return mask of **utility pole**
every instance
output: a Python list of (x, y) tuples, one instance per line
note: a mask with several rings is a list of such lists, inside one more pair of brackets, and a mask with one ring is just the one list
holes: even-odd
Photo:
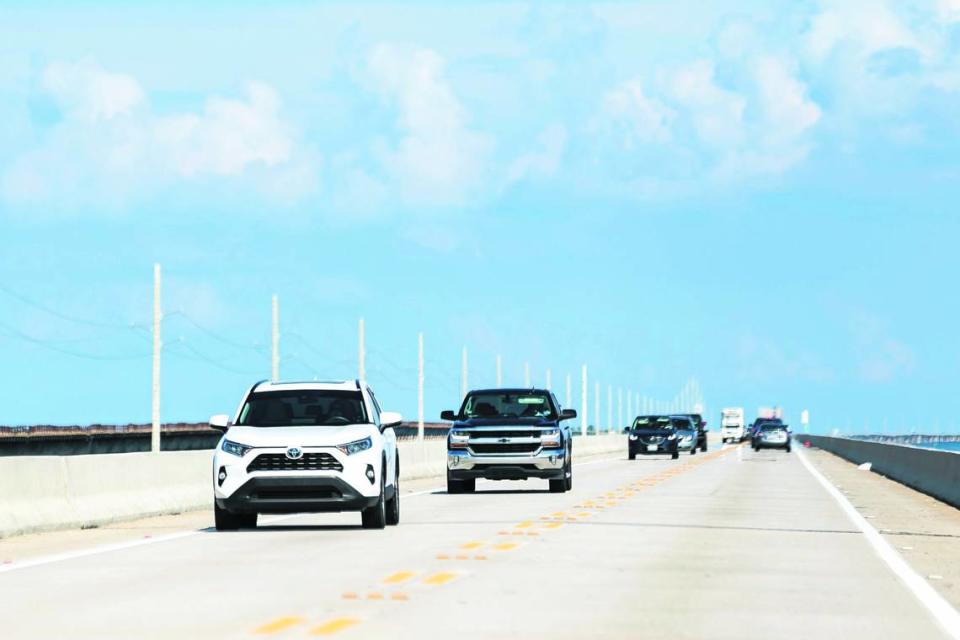
[(582, 367), (581, 412), (581, 435), (586, 436), (587, 432), (588, 412), (588, 387), (587, 366), (585, 363)]
[(565, 405), (563, 405), (567, 408), (571, 408), (572, 400), (572, 382), (571, 375), (568, 373), (566, 377), (566, 388)]
[(424, 351), (423, 334), (421, 331), (418, 335), (418, 439), (423, 442), (424, 436)]
[(524, 387), (528, 389), (531, 385), (530, 368), (529, 362), (524, 362)]
[(500, 355), (496, 355), (496, 385), (498, 388), (502, 387), (502, 359)]
[(161, 350), (162, 346), (161, 335), (161, 323), (162, 319), (161, 302), (161, 265), (157, 262), (154, 266), (153, 317), (153, 346), (152, 369), (152, 413), (151, 452), (160, 453), (160, 415), (161, 367)]
[(600, 434), (600, 383), (595, 381), (594, 408), (595, 436)]
[(272, 332), (271, 336), (272, 354), (271, 362), (272, 368), (271, 380), (275, 382), (279, 381), (279, 368), (280, 364), (279, 347), (279, 308), (277, 295), (272, 295)]
[(463, 346), (462, 351), (461, 374), (461, 402), (466, 395), (468, 390), (468, 351), (466, 346)]
[(361, 317), (358, 324), (358, 371), (359, 379), (364, 380), (366, 379), (365, 366), (365, 326), (364, 319)]
[(625, 426), (623, 419), (623, 391), (622, 387), (618, 387), (618, 431)]
[(608, 384), (607, 403), (607, 422), (608, 430), (612, 433), (614, 432), (613, 419), (612, 396), (613, 398), (612, 389), (612, 385)]

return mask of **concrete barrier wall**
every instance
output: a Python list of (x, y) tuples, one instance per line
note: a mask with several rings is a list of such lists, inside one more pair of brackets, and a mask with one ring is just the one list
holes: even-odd
[(878, 473), (954, 506), (960, 508), (960, 453), (919, 448), (903, 445), (824, 436), (801, 435), (795, 437), (801, 441), (809, 441), (812, 446), (828, 451), (856, 464), (870, 462), (872, 470)]
[[(71, 456), (23, 456), (0, 458), (0, 538), (35, 531), (95, 526), (147, 516), (173, 513), (210, 507), (212, 499), (211, 478), (212, 450), (151, 453), (127, 453)], [(442, 437), (421, 441), (400, 440), (401, 480), (444, 476), (446, 461), (446, 441)], [(607, 435), (575, 439), (575, 459), (626, 450), (625, 435)]]

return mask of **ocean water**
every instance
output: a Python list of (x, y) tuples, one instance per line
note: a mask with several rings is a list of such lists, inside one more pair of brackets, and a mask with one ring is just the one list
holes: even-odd
[(945, 442), (928, 442), (916, 443), (912, 445), (922, 448), (925, 448), (950, 451), (960, 452), (960, 442), (954, 441), (949, 441)]

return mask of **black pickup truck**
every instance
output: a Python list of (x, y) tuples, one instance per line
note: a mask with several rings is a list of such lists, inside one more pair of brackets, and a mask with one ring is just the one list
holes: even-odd
[(530, 478), (547, 478), (551, 492), (561, 493), (572, 489), (572, 463), (573, 443), (571, 429), (564, 421), (576, 417), (576, 411), (561, 408), (555, 396), (549, 390), (509, 388), (501, 389), (474, 390), (467, 394), (458, 412), (442, 411), (441, 419), (453, 422), (447, 441), (447, 489), (450, 494), (474, 492), (477, 477), (495, 480), (524, 480)]

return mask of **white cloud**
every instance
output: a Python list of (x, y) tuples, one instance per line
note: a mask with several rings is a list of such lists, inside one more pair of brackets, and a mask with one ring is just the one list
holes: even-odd
[(289, 161), (293, 149), (292, 132), (280, 117), (280, 101), (276, 92), (269, 86), (251, 82), (246, 88), (247, 100), (239, 100), (216, 97), (208, 99), (202, 114), (185, 114), (157, 119), (154, 126), (156, 142), (167, 151), (171, 168), (182, 176), (192, 176), (207, 173), (218, 175), (235, 175), (241, 173), (250, 165), (257, 163), (270, 167)]
[(960, 22), (960, 0), (938, 0), (937, 5), (937, 13), (940, 21), (949, 24)]
[(758, 116), (757, 121), (750, 124), (749, 134), (744, 145), (732, 151), (724, 160), (719, 169), (720, 174), (776, 174), (783, 173), (803, 160), (813, 144), (808, 134), (821, 118), (821, 110), (818, 105), (808, 98), (805, 85), (792, 75), (786, 64), (781, 60), (767, 55), (756, 60), (752, 70), (755, 84)]
[(691, 118), (701, 141), (708, 144), (722, 147), (740, 143), (743, 134), (742, 127), (746, 99), (734, 92), (726, 90), (717, 85), (714, 79), (714, 64), (707, 60), (699, 60), (677, 70), (670, 80), (669, 91), (674, 100), (684, 107)]
[(802, 161), (812, 148), (812, 131), (821, 118), (821, 108), (808, 97), (806, 85), (797, 78), (784, 60), (768, 55), (752, 55), (739, 58), (736, 78), (740, 81), (731, 88), (718, 81), (714, 63), (708, 60), (697, 60), (674, 69), (661, 71), (652, 91), (644, 91), (638, 78), (620, 84), (605, 95), (594, 129), (607, 133), (613, 132), (614, 143), (632, 156), (640, 172), (632, 176), (633, 191), (642, 198), (655, 194), (682, 193), (707, 178), (727, 182), (759, 175), (781, 174)]
[(108, 120), (117, 116), (128, 113), (144, 102), (145, 97), (142, 88), (133, 77), (123, 74), (106, 72), (89, 59), (78, 62), (55, 62), (47, 66), (43, 72), (41, 81), (42, 87), (56, 99), (63, 110), (74, 117), (87, 121)]
[(1, 178), (0, 196), (15, 201), (121, 204), (180, 181), (216, 177), (248, 177), (247, 182), (265, 194), (282, 199), (296, 198), (315, 188), (315, 157), (295, 144), (293, 128), (282, 119), (279, 95), (269, 86), (250, 82), (242, 98), (209, 97), (201, 112), (154, 113), (142, 88), (133, 77), (104, 70), (88, 60), (78, 63), (52, 63), (42, 73), (42, 87), (56, 100), (63, 118), (44, 133), (39, 144), (14, 159)]
[(808, 51), (815, 60), (823, 60), (839, 47), (844, 46), (851, 48), (858, 57), (865, 58), (877, 52), (890, 49), (911, 49), (925, 54), (929, 51), (920, 40), (882, 0), (840, 0), (828, 3), (826, 8), (814, 17), (806, 42)]
[(436, 52), (426, 49), (412, 49), (380, 44), (372, 50), (369, 59), (369, 71), (380, 92), (396, 102), (399, 109), (399, 125), (401, 138), (395, 147), (385, 153), (385, 164), (408, 200), (417, 203), (440, 205), (462, 203), (479, 184), (487, 168), (487, 161), (492, 150), (492, 139), (468, 127), (468, 115), (444, 77), (444, 61)]
[(543, 177), (552, 175), (557, 171), (567, 144), (567, 132), (565, 127), (559, 124), (554, 124), (547, 127), (538, 137), (539, 149), (520, 156), (511, 164), (507, 177), (507, 182), (511, 183), (519, 181), (529, 177)]
[(632, 148), (636, 145), (654, 142), (661, 143), (669, 141), (671, 137), (670, 128), (676, 116), (675, 112), (660, 101), (649, 97), (644, 93), (642, 83), (639, 77), (626, 81), (608, 92), (604, 98), (602, 110), (606, 118), (613, 122), (622, 124), (623, 129), (621, 134), (623, 146), (628, 149)]

